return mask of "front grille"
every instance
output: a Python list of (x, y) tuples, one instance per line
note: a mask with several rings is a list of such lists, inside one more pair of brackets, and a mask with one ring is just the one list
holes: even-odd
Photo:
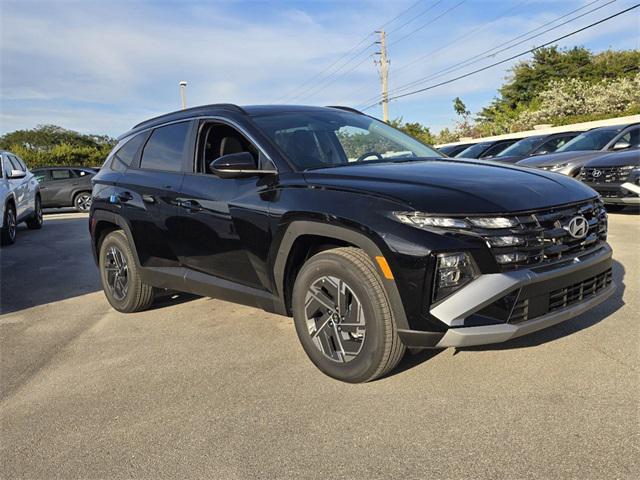
[[(596, 247), (607, 238), (607, 218), (603, 203), (598, 198), (590, 201), (572, 205), (542, 210), (523, 215), (501, 217), (509, 221), (512, 226), (507, 228), (473, 228), (474, 233), (481, 235), (488, 243), (502, 271), (536, 266), (558, 260)], [(586, 219), (586, 232), (577, 238), (569, 232), (571, 221), (577, 218), (581, 224)], [(511, 244), (504, 245), (505, 239)]]
[(549, 313), (572, 305), (597, 294), (600, 291), (612, 283), (612, 268), (608, 270), (600, 274), (569, 286), (552, 291), (549, 296)]
[[(518, 299), (513, 308), (508, 321), (510, 323), (519, 323), (571, 306), (596, 295), (611, 284), (612, 280), (612, 270), (611, 268), (599, 274), (568, 286), (548, 292), (548, 308), (534, 308), (535, 313), (531, 313), (530, 306), (530, 299), (526, 298)], [(535, 300), (539, 302), (544, 300), (538, 296)]]
[(580, 174), (580, 178), (583, 182), (596, 183), (623, 183), (628, 177), (634, 166), (619, 166), (617, 167), (583, 167)]

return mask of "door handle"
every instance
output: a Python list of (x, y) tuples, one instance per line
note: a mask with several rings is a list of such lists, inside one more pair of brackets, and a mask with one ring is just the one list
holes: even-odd
[(193, 213), (198, 212), (203, 210), (203, 208), (197, 201), (193, 200), (188, 200), (184, 201), (179, 201), (178, 204), (181, 207), (186, 209), (191, 213)]
[(143, 197), (142, 198), (143, 202), (151, 204), (155, 204), (156, 203), (156, 199), (153, 195), (145, 194), (141, 196)]

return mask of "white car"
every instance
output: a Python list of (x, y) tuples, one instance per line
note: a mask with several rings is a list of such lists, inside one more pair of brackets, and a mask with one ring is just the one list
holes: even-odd
[(43, 222), (41, 200), (38, 182), (22, 160), (13, 153), (6, 151), (0, 151), (0, 198), (2, 209), (2, 215), (0, 219), (0, 240), (3, 245), (14, 244), (16, 236), (16, 227), (20, 222), (25, 221), (29, 229), (41, 229)]

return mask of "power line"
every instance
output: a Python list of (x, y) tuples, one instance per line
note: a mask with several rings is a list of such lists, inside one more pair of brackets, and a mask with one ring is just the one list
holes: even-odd
[[(305, 87), (326, 73), (356, 50), (370, 38), (375, 32), (370, 32), (353, 47), (338, 58), (322, 70), (305, 81), (300, 85), (278, 99), (278, 101), (283, 101), (288, 98), (291, 100), (298, 98), (309, 90), (304, 88)], [(379, 30), (392, 23), (425, 0), (418, 0), (407, 8), (403, 10), (393, 18), (382, 25), (377, 29)], [(364, 47), (364, 49), (353, 56), (334, 72), (328, 75), (323, 81), (325, 81), (338, 71), (356, 58), (374, 44), (373, 42)]]
[[(371, 42), (339, 66), (327, 75), (317, 83), (312, 85), (288, 99), (287, 101), (291, 101), (310, 96), (319, 92), (318, 87), (336, 75), (348, 65), (357, 58), (368, 51), (371, 47), (375, 45), (375, 42)], [(336, 78), (340, 78), (354, 69), (350, 69)], [(321, 88), (322, 91), (326, 86)], [(366, 61), (369, 57), (365, 57)], [(364, 62), (360, 62), (359, 65)]]
[[(349, 55), (355, 50), (368, 40), (373, 34), (372, 31), (353, 47), (329, 65), (319, 72), (288, 93), (281, 97), (280, 97), (279, 101), (281, 101), (292, 95), (296, 93), (301, 89), (322, 75), (336, 65), (342, 60)], [(364, 48), (369, 48), (370, 44)]]
[[(511, 49), (528, 41), (543, 35), (551, 31), (566, 25), (576, 20), (592, 13), (609, 5), (618, 0), (611, 0), (606, 3), (559, 24), (534, 35), (528, 37), (518, 42), (498, 50), (501, 45), (488, 50), (470, 58), (434, 73), (428, 76), (401, 86), (398, 90), (403, 90), (432, 79), (441, 77), (447, 73), (458, 70), (467, 66), (472, 65), (486, 58), (494, 57), (503, 52)], [(513, 39), (506, 44), (508, 44), (521, 37), (522, 35)], [(532, 31), (538, 30), (543, 26)]]
[(418, 18), (424, 15), (430, 11), (444, 1), (445, 0), (439, 0), (425, 10), (404, 23), (398, 27), (395, 28), (389, 31), (387, 34), (391, 34), (396, 32), (400, 30), (417, 19)]
[[(442, 82), (426, 87), (406, 93), (390, 96), (388, 100), (394, 100), (426, 91), (451, 83), (489, 69), (535, 51), (579, 33), (610, 20), (639, 7), (640, 3), (635, 5), (581, 28), (525, 51), (495, 63)], [(375, 106), (379, 103), (377, 102), (362, 109), (367, 110)]]
[[(411, 88), (427, 81), (444, 76), (446, 74), (474, 64), (484, 59), (497, 56), (496, 55), (565, 25), (607, 6), (618, 0), (611, 0), (606, 3), (572, 18), (560, 24), (554, 26), (534, 35), (530, 36), (519, 42), (511, 44), (516, 40), (548, 26), (576, 12), (592, 5), (601, 0), (595, 0), (579, 8), (566, 13), (559, 17), (523, 34), (517, 36), (480, 53), (472, 56), (467, 59), (452, 65), (426, 76), (405, 84), (393, 90), (397, 93)], [(374, 99), (379, 99), (379, 96), (375, 96), (360, 103), (365, 104)]]
[[(446, 48), (474, 34), (487, 28), (497, 21), (513, 11), (519, 9), (533, 0), (525, 0), (510, 8), (497, 17), (493, 18), (489, 23), (481, 25), (474, 29), (460, 36), (448, 43), (417, 58), (406, 64), (404, 64), (400, 67), (394, 69), (395, 73), (405, 69), (423, 58), (436, 53), (446, 50)], [(362, 90), (361, 85), (356, 89), (351, 90), (346, 93), (344, 98), (348, 98), (351, 95)], [(359, 103), (362, 104), (366, 104), (377, 99), (380, 95), (377, 94)], [(395, 77), (390, 77), (390, 83), (395, 83)], [(391, 91), (396, 91), (396, 88), (392, 88)], [(596, 2), (601, 0), (595, 0)]]
[[(400, 66), (395, 69), (396, 73), (405, 69), (423, 59), (429, 56), (431, 56), (444, 50), (448, 47), (457, 43), (461, 40), (465, 39), (474, 34), (486, 29), (487, 28), (513, 11), (520, 9), (525, 5), (532, 2), (530, 0), (525, 0), (510, 8), (497, 17), (492, 20), (488, 23), (480, 26), (460, 36), (436, 49), (421, 55), (417, 57), (413, 60)], [(594, 0), (597, 1), (601, 0)]]
[(454, 10), (466, 2), (468, 0), (461, 0), (460, 2), (446, 10), (444, 12), (428, 21), (428, 22), (413, 30), (407, 34), (392, 42), (388, 45), (390, 46), (394, 45), (402, 41), (411, 36), (430, 25), (450, 12)]

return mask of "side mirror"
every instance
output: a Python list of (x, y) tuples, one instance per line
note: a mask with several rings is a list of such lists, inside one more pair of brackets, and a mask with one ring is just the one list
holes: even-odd
[(15, 169), (11, 170), (8, 176), (9, 179), (20, 179), (25, 177), (26, 176), (26, 172), (20, 170), (16, 170)]
[(251, 153), (247, 152), (239, 152), (241, 153), (228, 154), (220, 157), (212, 161), (209, 165), (210, 170), (219, 177), (224, 178), (235, 178), (243, 176), (254, 175), (271, 174), (278, 173), (274, 170), (267, 170), (258, 168), (256, 161)]
[(621, 140), (614, 144), (615, 145), (611, 148), (614, 150), (616, 150), (627, 149), (631, 147), (631, 145), (630, 143), (623, 140)]

